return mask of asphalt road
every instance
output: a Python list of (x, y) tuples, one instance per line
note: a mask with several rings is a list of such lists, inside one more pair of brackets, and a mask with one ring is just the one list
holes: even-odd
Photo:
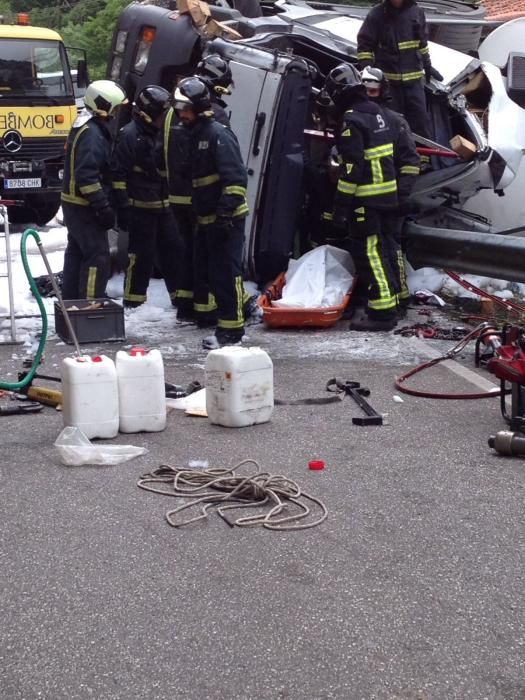
[[(274, 358), (276, 395), (283, 399), (323, 395), (326, 381), (335, 375), (369, 384), (373, 406), (387, 415), (387, 426), (364, 428), (350, 424), (358, 409), (349, 402), (320, 406), (277, 406), (269, 424), (240, 429), (213, 427), (207, 420), (172, 411), (165, 433), (120, 436), (116, 442), (147, 446), (149, 454), (118, 467), (61, 467), (52, 444), (61, 428), (61, 414), (47, 407), (41, 415), (0, 417), (1, 561), (0, 696), (3, 700), (64, 699), (318, 700), (331, 698), (357, 700), (524, 700), (525, 641), (523, 609), (525, 460), (497, 457), (487, 446), (487, 435), (503, 427), (496, 399), (468, 402), (405, 398), (403, 403), (394, 402), (393, 375), (422, 357), (431, 344), (387, 335), (368, 339), (347, 332), (270, 334), (258, 328), (250, 332), (252, 342), (267, 348)], [(258, 529), (231, 529), (217, 517), (182, 530), (170, 529), (163, 516), (174, 501), (137, 489), (137, 477), (162, 463), (183, 465), (192, 459), (207, 459), (211, 466), (231, 466), (244, 457), (256, 458), (265, 469), (291, 477), (325, 502), (330, 516), (319, 528), (285, 534)], [(180, 383), (204, 377), (196, 330), (162, 328), (157, 335), (165, 349), (167, 379)], [(441, 366), (420, 380), (420, 385), (436, 389), (474, 389), (474, 385), (458, 373)], [(1, 347), (0, 364), (3, 379), (20, 367), (17, 348)], [(43, 370), (51, 374), (69, 349), (50, 341)], [(312, 457), (326, 460), (324, 472), (308, 472), (307, 463)], [(111, 355), (118, 347), (100, 347)], [(462, 366), (471, 366), (468, 352)]]

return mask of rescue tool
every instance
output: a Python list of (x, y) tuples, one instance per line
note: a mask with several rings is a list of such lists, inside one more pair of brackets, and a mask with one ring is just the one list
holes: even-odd
[(370, 396), (370, 388), (363, 386), (358, 382), (347, 380), (345, 381), (335, 378), (327, 382), (327, 391), (346, 394), (354, 400), (366, 415), (352, 418), (352, 424), (364, 426), (373, 425), (383, 425), (383, 416), (376, 411), (368, 402), (364, 397)]

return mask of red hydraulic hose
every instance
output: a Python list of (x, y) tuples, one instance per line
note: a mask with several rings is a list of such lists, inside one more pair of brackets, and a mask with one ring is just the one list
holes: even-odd
[(454, 272), (446, 270), (447, 275), (465, 289), (477, 295), (490, 300), (495, 304), (503, 308), (507, 311), (512, 311), (521, 315), (525, 315), (525, 306), (514, 301), (502, 299), (499, 297), (482, 290), (471, 283), (463, 279), (461, 276)]
[(498, 397), (502, 394), (500, 390), (478, 393), (439, 393), (408, 388), (403, 384), (406, 380), (418, 373), (448, 359), (451, 359), (465, 348), (467, 344), (486, 329), (487, 324), (483, 323), (478, 326), (469, 333), (458, 343), (446, 353), (438, 358), (434, 358), (413, 368), (399, 376), (395, 380), (395, 386), (397, 390), (403, 393), (418, 397), (425, 398), (443, 399), (452, 400), (466, 400)]

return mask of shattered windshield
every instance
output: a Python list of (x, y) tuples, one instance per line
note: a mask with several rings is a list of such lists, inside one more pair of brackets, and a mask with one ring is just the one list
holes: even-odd
[(0, 100), (6, 101), (10, 98), (58, 98), (71, 97), (74, 93), (63, 48), (59, 41), (40, 40), (3, 39), (0, 42)]

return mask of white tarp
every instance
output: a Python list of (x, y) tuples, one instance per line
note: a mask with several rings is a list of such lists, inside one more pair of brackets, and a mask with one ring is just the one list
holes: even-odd
[(307, 253), (297, 260), (291, 260), (286, 275), (286, 282), (280, 300), (272, 301), (272, 305), (281, 307), (320, 308), (336, 306), (341, 304), (352, 283), (352, 278), (353, 267), (351, 257), (348, 252), (332, 246), (325, 245), (318, 247)]

